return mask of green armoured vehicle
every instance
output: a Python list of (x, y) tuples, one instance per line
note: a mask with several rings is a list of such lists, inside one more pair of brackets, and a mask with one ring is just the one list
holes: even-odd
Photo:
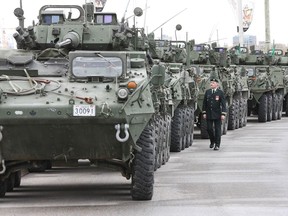
[(284, 73), (282, 69), (276, 65), (272, 65), (274, 60), (273, 56), (268, 54), (264, 54), (261, 50), (256, 50), (251, 47), (251, 52), (250, 54), (248, 48), (242, 47), (240, 48), (238, 47), (234, 49), (233, 57), (239, 66), (242, 66), (246, 71), (249, 78), (249, 88), (251, 93), (250, 97), (248, 101), (248, 115), (253, 114), (258, 115), (258, 122), (265, 122), (273, 120), (280, 119), (282, 115), (282, 110), (283, 98), (286, 93), (286, 90), (284, 84)]
[(173, 115), (171, 127), (171, 143), (170, 150), (173, 152), (179, 152), (184, 149), (187, 148), (193, 144), (194, 132), (194, 113), (197, 106), (198, 91), (198, 87), (195, 81), (195, 74), (182, 63), (166, 63), (166, 67), (167, 69), (166, 74), (167, 86), (169, 87), (171, 94), (171, 101), (173, 105)]
[[(173, 152), (178, 152), (192, 145), (194, 137), (194, 113), (197, 106), (198, 91), (199, 90), (195, 79), (197, 75), (190, 68), (190, 64), (187, 60), (187, 52), (189, 53), (190, 44), (182, 41), (154, 40), (154, 34), (149, 34), (148, 37), (149, 48), (151, 56), (155, 61), (165, 62), (166, 74), (165, 83), (169, 90), (169, 106), (172, 114), (171, 135), (171, 143), (170, 150)], [(175, 29), (179, 30), (181, 29), (181, 25), (177, 25)]]
[(230, 54), (225, 47), (216, 47), (216, 44), (212, 44), (212, 48), (209, 44), (194, 44), (190, 60), (194, 67), (200, 72), (199, 83), (199, 90), (200, 90), (196, 115), (198, 119), (197, 124), (201, 131), (201, 138), (208, 138), (205, 119), (203, 120), (201, 111), (205, 92), (210, 86), (210, 78), (216, 78), (220, 81), (219, 86), (223, 90), (226, 97), (227, 107), (228, 112), (225, 121), (222, 125), (222, 134), (226, 134), (228, 130), (232, 130), (246, 126), (247, 120), (247, 103), (250, 93), (248, 87), (247, 77), (245, 72), (231, 62)]
[[(283, 52), (283, 50), (274, 48), (274, 49), (269, 50), (268, 53), (270, 57), (271, 61), (271, 65), (272, 64), (281, 68), (284, 74), (284, 83), (285, 89), (283, 97), (283, 104), (282, 108), (286, 116), (288, 116), (288, 76), (288, 54)], [(280, 112), (282, 113), (281, 109)]]
[[(77, 163), (79, 159), (88, 159), (92, 164), (117, 168), (127, 180), (131, 178), (131, 195), (134, 200), (150, 200), (153, 195), (154, 171), (158, 159), (163, 163), (168, 162), (170, 151), (170, 140), (171, 116), (165, 84), (165, 67), (159, 63), (148, 67), (146, 52), (142, 51), (129, 51), (131, 46), (129, 42), (132, 33), (125, 23), (118, 23), (116, 14), (94, 12), (94, 6), (89, 3), (81, 7), (74, 5), (46, 5), (41, 8), (39, 14), (39, 23), (26, 29), (23, 23), (17, 29), (18, 33), (14, 34), (18, 46), (18, 50), (0, 50), (0, 147), (0, 197), (5, 197), (5, 193), (20, 185), (21, 177), (18, 172), (23, 168), (33, 169), (44, 169), (49, 167), (51, 162), (59, 161), (68, 163)], [(80, 15), (74, 20), (70, 14), (66, 17), (56, 8), (78, 10)], [(15, 13), (19, 20), (23, 20), (23, 10), (18, 8)]]

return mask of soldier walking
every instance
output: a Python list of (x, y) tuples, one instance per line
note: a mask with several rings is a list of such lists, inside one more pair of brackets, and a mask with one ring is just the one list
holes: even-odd
[(207, 120), (207, 131), (209, 135), (210, 141), (210, 148), (214, 148), (214, 150), (219, 150), (221, 141), (221, 124), (224, 119), (225, 119), (226, 113), (226, 102), (225, 98), (224, 93), (220, 88), (219, 90), (219, 81), (214, 78), (210, 80), (210, 89), (206, 90), (204, 98), (202, 110), (203, 116), (203, 118)]

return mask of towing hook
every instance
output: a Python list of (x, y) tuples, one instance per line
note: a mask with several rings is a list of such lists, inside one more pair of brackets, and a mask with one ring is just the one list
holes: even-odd
[(118, 125), (115, 125), (116, 133), (116, 139), (120, 142), (126, 142), (129, 138), (129, 134), (128, 130), (129, 128), (129, 124), (125, 124), (124, 127), (125, 137), (123, 138), (120, 137), (120, 132), (121, 128), (120, 124), (116, 124)]
[(6, 170), (5, 161), (3, 160), (1, 161), (2, 167), (2, 171), (1, 169), (0, 174), (4, 174)]

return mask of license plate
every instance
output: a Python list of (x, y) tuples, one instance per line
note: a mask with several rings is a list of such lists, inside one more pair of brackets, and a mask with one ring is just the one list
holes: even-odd
[(74, 105), (73, 108), (73, 116), (96, 116), (96, 110), (95, 105)]

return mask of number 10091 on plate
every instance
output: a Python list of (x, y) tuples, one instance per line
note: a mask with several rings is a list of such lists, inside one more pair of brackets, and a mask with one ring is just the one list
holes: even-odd
[(95, 105), (74, 105), (73, 108), (73, 116), (96, 116), (96, 110)]

